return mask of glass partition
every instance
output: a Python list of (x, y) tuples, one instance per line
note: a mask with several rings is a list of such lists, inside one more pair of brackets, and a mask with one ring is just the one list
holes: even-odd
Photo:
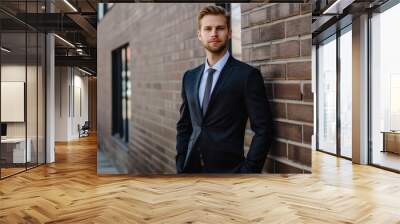
[[(0, 6), (4, 11), (0, 11), (0, 41), (1, 51), (0, 64), (1, 68), (0, 78), (1, 84), (0, 88), (1, 96), (0, 103), (1, 132), (0, 157), (0, 178), (4, 178), (11, 175), (21, 172), (45, 162), (45, 63), (46, 55), (45, 48), (46, 42), (45, 35), (39, 31), (18, 19), (24, 17), (25, 13), (40, 13), (44, 12), (44, 1), (1, 1)], [(12, 14), (9, 10), (14, 10)]]
[(38, 51), (37, 47), (38, 43), (38, 36), (36, 32), (29, 30), (27, 33), (27, 53), (28, 51), (27, 60), (27, 69), (26, 92), (27, 92), (26, 97), (27, 125), (27, 150), (30, 151), (27, 166), (29, 168), (37, 165), (37, 150), (38, 146), (37, 141), (38, 123), (37, 98), (38, 88), (37, 90), (38, 62)]
[(2, 178), (22, 171), (26, 169), (26, 161), (30, 162), (30, 156), (29, 145), (26, 140), (27, 127), (26, 122), (26, 81), (27, 69), (26, 62), (27, 58), (26, 37), (26, 32), (2, 32), (1, 37), (2, 54), (1, 59), (1, 119), (2, 128), (1, 151), (2, 166), (1, 170)]
[(45, 106), (46, 106), (45, 102), (46, 96), (45, 97), (46, 91), (46, 86), (45, 82), (46, 80), (45, 76), (46, 54), (46, 41), (45, 34), (39, 32), (38, 37), (38, 63), (37, 67), (38, 69), (37, 84), (37, 88), (38, 92), (37, 99), (38, 103), (37, 108), (37, 127), (38, 131), (37, 138), (37, 161), (39, 165), (45, 163), (45, 157), (46, 159), (45, 150), (45, 119), (46, 111)]
[(317, 50), (318, 58), (318, 91), (317, 95), (318, 103), (318, 150), (325, 151), (331, 153), (336, 154), (336, 136), (337, 131), (336, 126), (336, 79), (337, 75), (336, 70), (336, 34), (319, 45)]
[(350, 25), (341, 30), (318, 45), (317, 56), (318, 79), (317, 104), (318, 123), (317, 124), (318, 133), (317, 146), (318, 150), (326, 152), (349, 159), (352, 159), (352, 26)]

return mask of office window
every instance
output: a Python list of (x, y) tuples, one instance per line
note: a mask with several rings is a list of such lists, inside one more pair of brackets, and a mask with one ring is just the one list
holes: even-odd
[(129, 123), (131, 112), (131, 76), (129, 66), (131, 56), (130, 47), (127, 45), (117, 49), (112, 52), (112, 115), (112, 135), (117, 136), (127, 142), (129, 141)]
[(352, 155), (352, 26), (351, 24), (340, 30), (336, 31), (336, 34), (318, 44), (317, 59), (318, 74), (317, 107), (318, 122), (317, 126), (318, 132), (317, 145), (319, 150), (331, 153), (341, 157), (351, 159)]
[(351, 26), (349, 26), (341, 32), (340, 40), (340, 103), (340, 151), (341, 155), (350, 158), (352, 157), (352, 37)]
[(319, 45), (317, 55), (318, 53), (318, 91), (317, 95), (318, 101), (318, 149), (331, 153), (336, 154), (337, 125), (336, 120), (336, 82), (337, 73), (336, 68), (336, 34)]
[(400, 20), (400, 4), (398, 4), (381, 13), (375, 13), (371, 19), (371, 79), (370, 83), (371, 89), (370, 115), (371, 124), (370, 129), (372, 144), (372, 150), (371, 155), (373, 164), (396, 170), (400, 170), (400, 102), (399, 98), (400, 92), (400, 65), (398, 55), (400, 51), (400, 30), (395, 28)]

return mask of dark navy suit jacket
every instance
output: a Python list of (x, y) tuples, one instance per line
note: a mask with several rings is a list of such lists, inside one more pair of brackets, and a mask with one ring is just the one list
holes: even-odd
[[(207, 111), (203, 117), (198, 97), (199, 85), (204, 69), (204, 64), (184, 73), (182, 84), (182, 104), (180, 110), (180, 117), (177, 123), (176, 168), (178, 173), (194, 173), (198, 172), (213, 173), (257, 173), (261, 172), (272, 141), (272, 119), (264, 85), (264, 81), (259, 71), (253, 67), (237, 60), (230, 56), (221, 73), (212, 93)], [(249, 118), (251, 127), (255, 134), (252, 140), (248, 154), (244, 156), (244, 139), (246, 124)], [(202, 154), (204, 165), (201, 170), (200, 166), (200, 153)]]

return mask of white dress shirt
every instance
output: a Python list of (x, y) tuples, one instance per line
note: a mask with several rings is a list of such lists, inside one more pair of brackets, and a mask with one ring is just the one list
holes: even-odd
[(205, 64), (205, 68), (200, 82), (199, 91), (199, 98), (200, 106), (202, 106), (203, 102), (204, 94), (206, 86), (208, 75), (208, 70), (211, 68), (215, 69), (216, 70), (213, 75), (213, 79), (212, 86), (210, 94), (210, 98), (211, 97), (213, 90), (216, 84), (221, 72), (227, 61), (230, 55), (228, 51), (226, 51), (225, 55), (212, 66), (213, 67), (210, 67), (206, 57)]

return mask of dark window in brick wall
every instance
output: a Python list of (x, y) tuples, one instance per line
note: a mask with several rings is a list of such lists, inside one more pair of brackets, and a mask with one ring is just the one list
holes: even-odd
[(118, 136), (126, 142), (130, 141), (129, 140), (129, 124), (131, 109), (131, 85), (129, 64), (130, 60), (130, 49), (129, 45), (126, 45), (117, 49), (112, 52), (112, 133), (114, 136)]

